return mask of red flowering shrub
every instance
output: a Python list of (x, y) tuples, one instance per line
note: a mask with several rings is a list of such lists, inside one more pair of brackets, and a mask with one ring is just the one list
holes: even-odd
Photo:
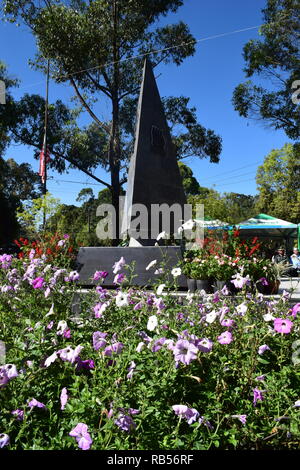
[(57, 266), (70, 266), (75, 259), (79, 248), (67, 233), (63, 235), (56, 233), (54, 234), (50, 233), (46, 233), (41, 235), (40, 239), (31, 241), (22, 237), (13, 241), (21, 250), (18, 256), (20, 259), (29, 258), (38, 258), (45, 254), (47, 262), (55, 264)]

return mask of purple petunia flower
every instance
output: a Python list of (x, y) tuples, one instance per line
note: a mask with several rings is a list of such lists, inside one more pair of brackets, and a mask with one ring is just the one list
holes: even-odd
[(126, 263), (124, 257), (121, 257), (120, 260), (113, 265), (113, 274), (117, 274), (122, 268)]
[(71, 331), (69, 328), (67, 329), (63, 332), (63, 337), (67, 338), (68, 339), (72, 338), (71, 337)]
[(122, 413), (120, 413), (118, 417), (115, 421), (115, 423), (120, 429), (124, 431), (129, 432), (136, 428), (136, 425), (131, 417)]
[(152, 338), (147, 335), (148, 334), (143, 331), (140, 331), (138, 334), (143, 340), (146, 343), (150, 343), (152, 339)]
[(117, 342), (111, 345), (112, 346), (107, 346), (105, 349), (103, 353), (105, 357), (106, 356), (110, 357), (114, 354), (119, 354), (121, 353), (123, 348), (124, 348), (124, 344), (120, 342)]
[(78, 444), (78, 447), (83, 450), (89, 450), (93, 442), (91, 437), (88, 431), (88, 428), (86, 424), (82, 423), (78, 423), (76, 427), (72, 429), (68, 436), (75, 437)]
[(23, 421), (24, 417), (24, 411), (20, 409), (16, 409), (11, 412), (12, 415), (15, 416), (18, 421)]
[(268, 286), (269, 284), (266, 278), (264, 277), (261, 278), (257, 281), (259, 282), (264, 286)]
[(258, 401), (262, 401), (264, 400), (264, 396), (263, 395), (264, 391), (260, 390), (256, 387), (253, 390), (253, 403), (255, 407), (257, 402)]
[(77, 372), (83, 369), (88, 370), (94, 369), (95, 365), (93, 360), (89, 359), (85, 360), (82, 361), (80, 357), (79, 356), (76, 360), (76, 367), (75, 371)]
[(196, 346), (199, 350), (206, 353), (211, 351), (213, 346), (213, 342), (209, 339), (208, 338), (204, 338), (198, 341), (197, 340)]
[(230, 344), (233, 340), (233, 338), (231, 332), (227, 331), (225, 331), (219, 336), (218, 337), (218, 342), (221, 344)]
[(44, 404), (38, 401), (34, 398), (32, 400), (28, 401), (28, 405), (31, 409), (35, 407), (43, 409), (47, 408), (46, 407)]
[(270, 350), (269, 346), (265, 344), (261, 346), (260, 346), (258, 350), (258, 354), (261, 355), (267, 350)]
[(19, 375), (16, 366), (13, 364), (6, 364), (1, 367), (0, 366), (0, 371), (3, 370), (5, 371), (8, 378), (10, 380), (18, 376)]
[(173, 405), (172, 408), (176, 415), (184, 418), (187, 420), (188, 424), (191, 424), (196, 421), (199, 415), (199, 413), (196, 409), (192, 408), (188, 408), (187, 406), (183, 405)]
[(262, 381), (262, 383), (265, 379), (265, 375), (260, 375), (261, 376), (257, 376), (255, 379), (255, 380), (260, 381)]
[(2, 270), (3, 269), (8, 269), (11, 265), (13, 257), (12, 255), (4, 254), (2, 255), (0, 255), (0, 261)]
[(230, 417), (235, 418), (239, 419), (239, 420), (244, 426), (246, 423), (247, 415), (243, 414), (244, 415), (233, 415)]
[(119, 285), (123, 283), (125, 279), (125, 275), (124, 273), (120, 273), (115, 275), (113, 283), (115, 284), (119, 284)]
[(136, 311), (142, 309), (143, 305), (143, 301), (138, 302), (134, 307), (133, 310)]
[(198, 420), (199, 423), (205, 425), (209, 430), (213, 430), (215, 428), (211, 425), (210, 421), (207, 420), (204, 416), (200, 416), (200, 418)]
[(274, 323), (274, 330), (279, 333), (288, 334), (289, 334), (293, 326), (293, 322), (287, 319), (279, 318), (275, 318)]
[(10, 441), (10, 439), (8, 435), (3, 433), (1, 434), (0, 435), (0, 448), (2, 448), (7, 445), (9, 445)]
[(130, 367), (128, 369), (127, 379), (131, 380), (133, 376), (134, 370), (136, 367), (136, 363), (133, 361), (131, 361)]
[(164, 344), (166, 340), (165, 336), (164, 338), (163, 336), (162, 338), (160, 338), (154, 341), (154, 343), (152, 347), (152, 352), (156, 352), (160, 350)]
[(5, 387), (5, 386), (9, 381), (9, 379), (5, 370), (6, 369), (0, 368), (0, 389), (4, 387)]
[(177, 364), (181, 362), (184, 364), (189, 365), (191, 361), (197, 358), (198, 349), (197, 348), (193, 343), (191, 343), (187, 340), (180, 340), (176, 342), (176, 343), (173, 350), (174, 358)]
[(106, 271), (97, 271), (94, 273), (93, 280), (96, 281), (97, 281), (101, 279), (102, 280), (103, 280), (110, 274)]
[(60, 397), (61, 406), (61, 410), (64, 410), (67, 402), (68, 400), (67, 388), (65, 387), (64, 387), (61, 392)]
[(107, 335), (107, 333), (99, 332), (101, 331), (97, 331), (93, 333), (93, 347), (96, 351), (106, 346), (107, 342), (105, 339)]

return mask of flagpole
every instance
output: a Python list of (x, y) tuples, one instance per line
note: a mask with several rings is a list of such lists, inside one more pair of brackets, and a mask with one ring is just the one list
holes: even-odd
[[(47, 138), (48, 116), (48, 104), (49, 82), (49, 68), (50, 62), (48, 58), (47, 63), (47, 69), (46, 90), (45, 107), (44, 128), (44, 141), (43, 145), (44, 145), (43, 149), (44, 157), (44, 176), (43, 191), (43, 195), (45, 196), (47, 192), (47, 154), (48, 156), (47, 149)], [(44, 205), (43, 222), (43, 228), (45, 231), (46, 221), (46, 208)]]

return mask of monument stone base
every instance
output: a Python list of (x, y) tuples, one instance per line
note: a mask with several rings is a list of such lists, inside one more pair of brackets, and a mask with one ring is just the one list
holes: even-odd
[[(168, 273), (168, 277), (171, 282), (173, 278), (170, 271), (179, 264), (178, 263), (182, 258), (182, 251), (180, 246), (140, 246), (138, 247), (81, 247), (76, 260), (76, 268), (80, 275), (78, 285), (89, 286), (97, 285), (99, 281), (93, 281), (93, 276), (96, 271), (107, 271), (109, 274), (105, 280), (103, 286), (106, 287), (116, 287), (113, 282), (115, 275), (113, 272), (113, 265), (123, 257), (127, 265), (135, 264), (134, 269), (135, 276), (131, 282), (131, 286), (150, 287), (158, 280), (159, 276), (154, 274), (155, 270), (161, 267), (161, 262), (165, 263), (165, 269)], [(181, 275), (176, 278), (178, 287), (183, 290), (187, 290), (187, 281), (185, 275)], [(156, 265), (152, 267), (146, 272), (146, 268), (153, 259), (157, 261)], [(130, 275), (129, 269), (125, 265), (120, 272)]]

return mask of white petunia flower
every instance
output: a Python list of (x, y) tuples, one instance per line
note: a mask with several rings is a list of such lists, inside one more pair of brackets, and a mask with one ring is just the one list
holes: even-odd
[(169, 235), (168, 236), (167, 232), (164, 231), (162, 232), (158, 235), (156, 240), (159, 241), (161, 239), (168, 239)]
[(247, 312), (248, 308), (246, 304), (244, 303), (241, 304), (236, 307), (236, 309), (237, 313), (241, 315), (242, 316)]
[(150, 331), (154, 331), (154, 330), (158, 325), (158, 320), (156, 316), (157, 315), (153, 315), (149, 317), (147, 325), (147, 329)]
[(181, 268), (176, 268), (172, 269), (171, 274), (174, 276), (172, 277), (177, 277), (181, 275)]
[(152, 260), (154, 261), (151, 261), (145, 269), (147, 270), (145, 271), (147, 271), (157, 263), (157, 260)]
[(144, 342), (140, 342), (137, 347), (136, 350), (137, 352), (141, 352), (144, 347), (145, 347), (145, 343)]
[(264, 321), (269, 322), (275, 320), (275, 317), (273, 316), (269, 313), (264, 315), (263, 316)]
[(156, 293), (159, 297), (161, 295), (165, 287), (165, 284), (161, 284), (157, 289)]
[(122, 293), (124, 292), (119, 292), (116, 297), (116, 305), (119, 307), (127, 306), (129, 303), (128, 298), (128, 294)]
[(61, 321), (59, 321), (57, 328), (57, 335), (63, 335), (63, 334), (68, 328), (67, 322), (63, 320)]
[(49, 312), (44, 316), (47, 317), (54, 314), (54, 304), (52, 304), (50, 309)]
[(163, 268), (159, 268), (155, 270), (154, 274), (157, 275), (165, 273), (164, 272)]
[(55, 352), (45, 360), (44, 365), (45, 367), (49, 367), (57, 358), (58, 356), (57, 357), (57, 352)]
[(205, 318), (206, 322), (210, 324), (214, 322), (217, 317), (218, 314), (217, 314), (215, 310), (211, 311), (211, 312), (207, 314)]
[(191, 219), (187, 221), (182, 225), (183, 230), (192, 230), (195, 225), (195, 223), (193, 219)]

